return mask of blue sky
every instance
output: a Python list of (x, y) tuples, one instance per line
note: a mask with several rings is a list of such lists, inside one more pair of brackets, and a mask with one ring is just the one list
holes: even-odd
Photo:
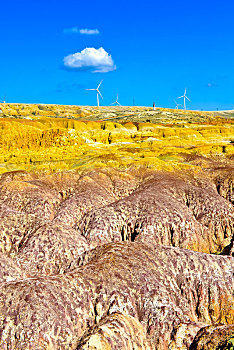
[[(0, 100), (4, 99), (5, 92), (7, 102), (38, 103), (53, 103), (83, 105), (96, 105), (96, 92), (84, 90), (88, 88), (95, 88), (103, 78), (101, 89), (104, 98), (102, 105), (108, 105), (115, 100), (118, 92), (120, 104), (132, 105), (134, 99), (136, 105), (151, 106), (154, 100), (157, 106), (174, 107), (173, 99), (183, 94), (185, 86), (191, 102), (187, 104), (189, 109), (232, 109), (234, 105), (234, 23), (233, 25), (234, 4), (232, 0), (214, 1), (166, 1), (100, 1), (95, 0), (85, 1), (74, 0), (58, 1), (33, 0), (11, 1), (1, 2), (0, 31), (1, 35), (0, 50)], [(97, 62), (96, 54), (101, 47), (106, 51), (102, 61)], [(85, 48), (92, 48), (91, 57), (87, 57)], [(68, 57), (69, 68), (64, 66), (64, 57)], [(85, 29), (97, 31), (92, 34), (85, 33)], [(73, 54), (78, 54), (71, 63), (71, 58)]]

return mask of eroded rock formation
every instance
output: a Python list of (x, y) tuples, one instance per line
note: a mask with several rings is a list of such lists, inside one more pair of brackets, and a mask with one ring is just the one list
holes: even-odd
[[(128, 349), (128, 345), (137, 341), (134, 337), (135, 327), (139, 336), (138, 342), (151, 349), (168, 349), (172, 345), (175, 349), (181, 342), (184, 348), (188, 348), (199, 329), (207, 326), (212, 323), (233, 323), (233, 315), (231, 311), (233, 305), (233, 257), (214, 256), (171, 247), (160, 246), (153, 248), (141, 243), (122, 242), (104, 245), (86, 253), (80, 267), (74, 267), (65, 273), (49, 277), (38, 277), (7, 283), (1, 286), (1, 348), (36, 349), (85, 349), (97, 339), (96, 349), (104, 349), (110, 347)], [(122, 336), (116, 337), (112, 327), (117, 324), (116, 330), (122, 329)], [(108, 332), (109, 327), (112, 332)]]
[(190, 347), (190, 350), (211, 350), (215, 349), (224, 350), (229, 350), (233, 348), (234, 342), (234, 325), (225, 325), (221, 324), (219, 325), (203, 327), (197, 334), (193, 342)]
[(221, 168), (209, 173), (171, 173), (144, 169), (124, 171), (101, 169), (80, 174), (62, 173), (49, 176), (45, 174), (31, 174), (24, 172), (5, 173), (0, 180), (0, 349), (36, 350), (139, 349), (156, 350), (177, 349), (225, 349), (233, 335), (233, 247), (234, 215), (232, 197), (232, 172)]
[(131, 195), (113, 203), (94, 210), (90, 210), (75, 227), (92, 243), (103, 244), (110, 241), (128, 240), (133, 241), (141, 241), (153, 245), (163, 244), (181, 247), (209, 253), (221, 252), (226, 245), (230, 244), (234, 230), (234, 215), (233, 206), (226, 200), (221, 197), (217, 192), (215, 186), (201, 181), (199, 183), (194, 184), (189, 180), (163, 173), (155, 174), (152, 179), (146, 181), (134, 191)]

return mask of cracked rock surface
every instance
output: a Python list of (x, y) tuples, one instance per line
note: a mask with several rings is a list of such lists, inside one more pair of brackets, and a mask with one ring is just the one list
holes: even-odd
[(232, 349), (234, 312), (233, 287), (233, 245), (234, 221), (233, 198), (233, 171), (219, 168), (202, 173), (175, 173), (131, 169), (124, 171), (109, 169), (98, 169), (80, 174), (62, 173), (51, 176), (30, 174), (22, 171), (2, 174), (0, 180), (0, 349), (36, 350), (137, 349), (157, 350), (176, 349)]
[[(134, 341), (134, 329), (137, 328), (143, 343), (148, 343), (149, 348), (163, 349), (183, 343), (184, 348), (188, 347), (198, 330), (212, 323), (233, 323), (232, 309), (234, 300), (232, 295), (233, 287), (233, 261), (232, 257), (215, 256), (172, 247), (159, 246), (153, 249), (147, 245), (140, 243), (122, 242), (104, 245), (90, 251), (79, 266), (65, 273), (47, 277), (38, 277), (5, 283), (1, 288), (0, 296), (1, 300), (1, 327), (2, 331), (1, 346), (4, 350), (4, 343), (13, 348), (45, 348), (84, 349), (97, 338), (101, 345), (97, 349), (107, 348), (112, 342), (116, 349)], [(115, 323), (117, 331), (121, 328), (127, 331), (120, 337), (111, 337), (108, 329), (113, 330)], [(183, 340), (179, 334), (183, 333)]]

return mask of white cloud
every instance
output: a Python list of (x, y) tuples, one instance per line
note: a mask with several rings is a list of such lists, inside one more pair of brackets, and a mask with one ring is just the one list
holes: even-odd
[(63, 58), (65, 68), (72, 70), (85, 70), (85, 69), (89, 70), (91, 69), (93, 73), (104, 73), (115, 70), (116, 66), (111, 56), (101, 47), (101, 48), (97, 49), (93, 48), (86, 48), (80, 52), (74, 53), (76, 54), (71, 54)]
[(80, 29), (79, 33), (80, 31), (80, 35), (81, 34), (91, 35), (100, 34), (99, 30), (97, 29)]
[(79, 29), (78, 27), (74, 27), (72, 28), (64, 29), (64, 34), (76, 34), (91, 35), (95, 35), (100, 34), (99, 30), (97, 29)]
[(76, 27), (72, 27), (74, 28), (68, 28), (63, 30), (64, 34), (78, 34), (79, 33), (79, 29)]

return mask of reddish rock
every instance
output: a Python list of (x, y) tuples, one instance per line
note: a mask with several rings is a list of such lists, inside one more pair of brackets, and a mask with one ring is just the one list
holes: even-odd
[[(178, 349), (226, 349), (233, 330), (233, 251), (234, 213), (232, 203), (232, 173), (222, 168), (211, 174), (172, 174), (149, 171), (138, 171), (124, 172), (113, 170), (100, 170), (88, 172), (81, 175), (59, 174), (48, 176), (31, 175), (24, 172), (7, 173), (0, 177), (0, 349), (34, 350), (139, 349), (173, 350)], [(221, 253), (221, 256), (199, 253), (192, 250), (209, 253)]]
[(114, 202), (120, 198), (129, 195), (136, 187), (139, 181), (133, 176), (112, 170), (108, 172), (103, 170), (98, 172), (96, 171), (90, 172), (81, 176), (81, 177), (77, 182), (72, 195), (62, 202), (57, 212), (55, 220), (69, 226), (73, 227), (77, 226), (85, 213), (92, 209), (96, 209)]
[(31, 233), (27, 238), (17, 255), (17, 260), (27, 273), (28, 276), (44, 274), (52, 274), (63, 273), (63, 271), (69, 268), (70, 264), (86, 251), (89, 250), (89, 246), (85, 238), (73, 229), (67, 226), (61, 224), (59, 225), (52, 222), (41, 227), (37, 230)]
[(0, 210), (0, 251), (3, 252), (9, 253), (13, 256), (15, 256), (20, 248), (24, 243), (26, 239), (30, 234), (36, 230), (46, 222), (42, 218), (38, 217), (33, 214), (29, 214), (10, 209), (10, 207), (6, 208), (1, 207)]
[[(140, 341), (147, 339), (150, 349), (164, 350), (178, 347), (183, 336), (184, 349), (188, 348), (199, 329), (208, 325), (220, 322), (230, 324), (234, 321), (232, 312), (233, 302), (233, 258), (225, 256), (214, 256), (171, 247), (159, 246), (155, 248), (139, 243), (125, 242), (105, 245), (92, 250), (85, 254), (79, 268), (74, 266), (72, 271), (55, 276), (27, 279), (21, 282), (13, 282), (2, 285), (0, 293), (1, 331), (0, 349), (14, 348), (21, 349), (80, 349), (87, 349), (89, 342), (93, 339), (98, 339), (103, 334), (102, 340), (107, 343), (116, 345), (116, 336), (113, 329), (107, 337), (108, 330), (116, 324), (116, 330), (121, 329), (122, 333), (119, 344), (134, 341), (137, 345), (137, 340), (133, 338), (133, 329), (138, 328), (134, 332), (140, 335)], [(129, 349), (126, 345), (123, 349)]]
[(234, 325), (229, 325), (217, 324), (219, 325), (214, 325), (205, 327), (200, 330), (197, 334), (192, 344), (191, 345), (190, 350), (212, 350), (216, 349), (221, 350), (229, 350), (233, 349), (234, 341)]
[(120, 313), (114, 313), (102, 319), (97, 325), (93, 327), (89, 334), (82, 339), (76, 350), (86, 350), (90, 349), (97, 350), (120, 350), (128, 349), (143, 350), (148, 350), (152, 349), (149, 345), (147, 339), (146, 334), (142, 326), (139, 321), (132, 317), (128, 315), (124, 315)]
[(0, 254), (0, 284), (2, 284), (4, 282), (8, 282), (16, 280), (20, 280), (23, 278), (25, 278), (25, 275), (20, 266), (11, 258), (5, 254), (1, 253)]
[(217, 194), (215, 187), (206, 183), (194, 184), (188, 179), (179, 178), (173, 175), (161, 174), (154, 174), (152, 179), (147, 181), (127, 197), (101, 208), (89, 211), (75, 227), (78, 230), (93, 244), (99, 245), (112, 241), (128, 240), (133, 241), (141, 241), (155, 246), (159, 244), (176, 246), (211, 253), (221, 252), (231, 241), (234, 230), (234, 213), (233, 206), (226, 200)]
[(52, 188), (45, 183), (41, 181), (33, 180), (21, 181), (23, 180), (15, 180), (13, 177), (12, 181), (5, 181), (0, 188), (0, 207), (7, 206), (15, 211), (23, 212), (27, 214), (32, 214), (37, 216), (42, 217), (46, 220), (52, 220), (54, 217), (56, 209), (61, 200), (61, 195)]
[(116, 199), (113, 193), (110, 189), (110, 185), (108, 182), (109, 178), (103, 174), (102, 179), (96, 173), (96, 178), (88, 175), (81, 178), (78, 182), (75, 189), (73, 194), (64, 201), (61, 204), (56, 214), (55, 221), (59, 223), (63, 223), (68, 226), (73, 227), (79, 222), (85, 213), (94, 208), (98, 208), (115, 201)]
[(234, 204), (234, 168), (228, 167), (224, 168), (219, 168), (213, 169), (214, 177), (214, 182), (216, 186), (218, 193), (223, 197), (228, 200), (233, 204)]

